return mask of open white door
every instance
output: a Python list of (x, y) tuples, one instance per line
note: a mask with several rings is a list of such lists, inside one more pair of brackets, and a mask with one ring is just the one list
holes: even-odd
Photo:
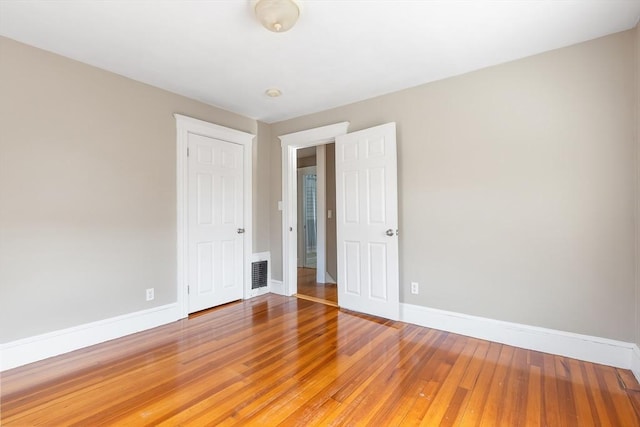
[(336, 175), (337, 235), (338, 297), (339, 305), (343, 308), (395, 320), (399, 319), (399, 292), (398, 235), (396, 129), (394, 122), (336, 137)]
[(189, 286), (188, 311), (190, 313), (243, 298), (244, 217), (243, 206), (243, 164), (244, 146), (196, 134), (189, 134), (188, 139), (189, 156), (188, 163), (188, 279)]

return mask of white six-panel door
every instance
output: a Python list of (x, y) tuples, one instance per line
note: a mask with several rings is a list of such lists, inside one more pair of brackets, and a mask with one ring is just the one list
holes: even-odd
[(338, 297), (339, 305), (344, 308), (396, 320), (399, 316), (398, 235), (396, 135), (395, 122), (336, 137), (336, 199), (338, 219), (337, 226)]
[(188, 278), (189, 293), (188, 298), (188, 309), (190, 313), (243, 298), (243, 216), (243, 163), (244, 149), (242, 145), (189, 133), (188, 142)]

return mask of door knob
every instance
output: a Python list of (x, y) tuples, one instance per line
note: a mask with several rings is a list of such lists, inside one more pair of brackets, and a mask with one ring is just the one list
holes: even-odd
[(390, 229), (388, 229), (385, 234), (390, 237), (394, 236), (394, 230)]
[(238, 228), (237, 231), (238, 234), (243, 234), (245, 232), (244, 228)]

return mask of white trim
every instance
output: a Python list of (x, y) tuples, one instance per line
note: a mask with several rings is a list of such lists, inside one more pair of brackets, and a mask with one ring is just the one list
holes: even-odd
[(188, 194), (187, 187), (188, 181), (187, 154), (188, 134), (196, 134), (242, 145), (244, 149), (244, 231), (244, 282), (243, 297), (248, 298), (251, 288), (252, 224), (252, 161), (253, 151), (252, 146), (255, 135), (178, 114), (175, 114), (177, 135), (176, 142), (176, 181), (177, 197), (176, 202), (177, 218), (177, 302), (182, 317), (188, 317), (187, 279), (188, 253), (187, 235), (188, 217), (187, 213), (188, 201)]
[(336, 137), (347, 133), (349, 122), (342, 122), (334, 124), (284, 135), (280, 136), (282, 151), (282, 177), (283, 213), (282, 217), (283, 273), (283, 295), (294, 295), (297, 291), (297, 264), (296, 260), (297, 238), (297, 212), (295, 200), (297, 196), (296, 169), (297, 162), (296, 149), (327, 144), (335, 141)]
[(6, 370), (107, 341), (166, 324), (174, 321), (180, 318), (179, 308), (177, 303), (170, 304), (89, 323), (18, 340), (4, 344), (0, 346), (0, 371)]
[(316, 210), (317, 224), (316, 233), (317, 231), (316, 242), (317, 246), (316, 250), (317, 254), (316, 269), (316, 283), (325, 283), (326, 261), (326, 149), (325, 145), (320, 145), (316, 147), (316, 169), (317, 201)]
[[(627, 369), (632, 369), (632, 355), (637, 348), (635, 344), (603, 338), (544, 328), (496, 320), (459, 313), (408, 304), (401, 303), (401, 320), (409, 323), (509, 345), (573, 358), (585, 361)], [(634, 356), (640, 367), (640, 351)]]
[(629, 369), (631, 370), (635, 377), (638, 382), (640, 382), (640, 349), (637, 344), (636, 346), (635, 343), (633, 346), (631, 358), (631, 365)]
[(249, 288), (248, 298), (250, 298), (261, 295), (271, 292), (271, 265), (270, 252), (266, 251), (268, 252), (254, 253), (250, 262), (267, 261), (267, 286), (262, 288), (254, 289)]
[(271, 280), (271, 293), (281, 295), (286, 295), (283, 282), (278, 280)]

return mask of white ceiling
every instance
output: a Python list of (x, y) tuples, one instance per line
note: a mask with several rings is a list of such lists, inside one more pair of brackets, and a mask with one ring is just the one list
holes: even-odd
[[(261, 27), (253, 14), (249, 0), (0, 0), (0, 34), (134, 79), (266, 122), (274, 122), (365, 99), (632, 28), (640, 17), (640, 0), (469, 0), (465, 1), (401, 0), (303, 0), (302, 15), (294, 28), (287, 33), (272, 33)], [(269, 98), (263, 93), (270, 87), (280, 88), (283, 94), (280, 98)]]

